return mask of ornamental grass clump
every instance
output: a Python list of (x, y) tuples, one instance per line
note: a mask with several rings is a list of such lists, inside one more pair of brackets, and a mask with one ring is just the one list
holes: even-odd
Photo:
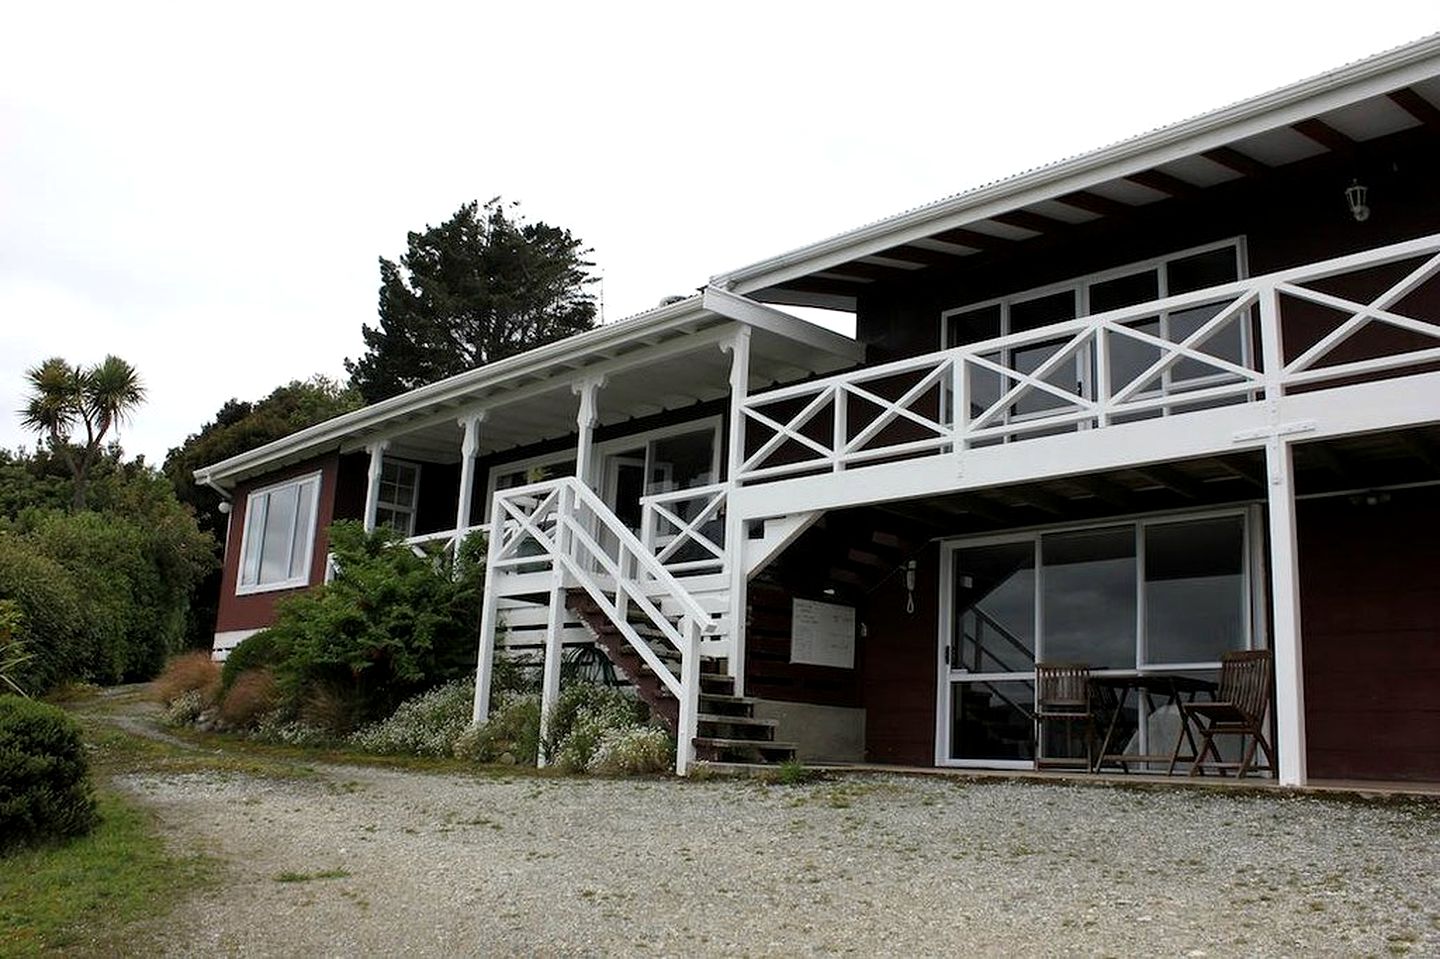
[(403, 702), (390, 717), (360, 729), (350, 737), (349, 743), (365, 751), (384, 754), (402, 754), (424, 756), (451, 756), (457, 740), (470, 724), (474, 697), (474, 686), (471, 680), (458, 680), (437, 687)]
[(267, 714), (278, 706), (278, 688), (273, 673), (264, 667), (249, 669), (239, 674), (225, 691), (219, 705), (218, 717), (225, 726), (235, 729), (252, 729)]
[(187, 694), (194, 693), (204, 707), (214, 703), (219, 695), (221, 668), (207, 652), (197, 651), (172, 657), (166, 664), (162, 672), (150, 685), (151, 695), (159, 702), (168, 707)]
[(57, 707), (11, 695), (0, 696), (0, 854), (23, 845), (87, 834), (97, 821), (96, 808), (90, 785), (88, 763), (77, 724)]

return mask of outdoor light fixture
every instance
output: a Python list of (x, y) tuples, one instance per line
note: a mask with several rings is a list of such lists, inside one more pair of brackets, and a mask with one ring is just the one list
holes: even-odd
[(1366, 202), (1368, 193), (1368, 188), (1360, 183), (1358, 179), (1354, 179), (1349, 187), (1345, 188), (1345, 195), (1350, 211), (1356, 222), (1365, 222), (1370, 216), (1370, 209)]

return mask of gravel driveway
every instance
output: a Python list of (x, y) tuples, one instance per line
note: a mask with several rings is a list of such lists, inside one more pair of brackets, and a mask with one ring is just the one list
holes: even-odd
[(866, 777), (786, 787), (736, 781), (688, 782), (476, 777), (328, 766), (316, 780), (288, 781), (218, 773), (125, 777), (120, 784), (155, 810), (173, 841), (220, 856), (225, 880), (180, 908), (155, 935), (169, 955), (934, 955), (1440, 955), (1440, 849), (1437, 807), (997, 781), (973, 783), (931, 778)]

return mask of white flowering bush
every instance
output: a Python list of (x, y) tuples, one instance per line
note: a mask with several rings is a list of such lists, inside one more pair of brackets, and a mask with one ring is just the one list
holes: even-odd
[(255, 739), (263, 742), (302, 747), (317, 747), (329, 744), (332, 737), (322, 728), (292, 719), (287, 719), (281, 709), (268, 714), (261, 719), (251, 735)]
[(403, 702), (390, 717), (362, 728), (349, 737), (350, 744), (368, 752), (428, 756), (451, 756), (455, 743), (470, 725), (474, 695), (473, 681), (457, 680), (434, 688)]
[(173, 727), (189, 726), (194, 724), (206, 706), (206, 700), (199, 689), (191, 689), (182, 693), (170, 701), (164, 712), (162, 719), (165, 725)]
[(602, 737), (588, 764), (589, 772), (605, 775), (630, 775), (665, 772), (674, 766), (675, 744), (665, 729), (652, 726), (633, 726), (626, 728), (609, 730)]

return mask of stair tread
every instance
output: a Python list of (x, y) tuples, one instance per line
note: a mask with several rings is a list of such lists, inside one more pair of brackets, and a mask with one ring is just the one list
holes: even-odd
[(710, 722), (718, 724), (757, 726), (772, 728), (777, 728), (780, 722), (776, 719), (731, 715), (704, 713), (698, 713), (696, 722)]
[(752, 740), (723, 737), (717, 737), (695, 736), (692, 741), (695, 746), (758, 748), (769, 750), (794, 750), (798, 748), (798, 744), (791, 742)]

